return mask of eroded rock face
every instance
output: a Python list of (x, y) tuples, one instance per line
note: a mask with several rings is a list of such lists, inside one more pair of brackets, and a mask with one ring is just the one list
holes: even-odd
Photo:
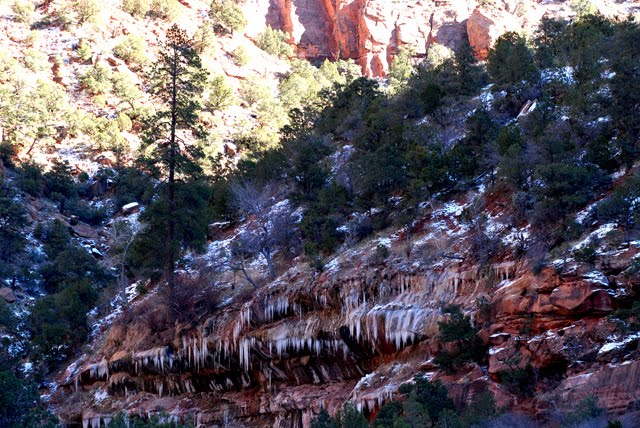
[(247, 32), (250, 37), (256, 37), (267, 25), (285, 31), (296, 48), (298, 56), (313, 60), (334, 59), (352, 59), (362, 66), (364, 75), (376, 77), (385, 76), (400, 46), (409, 45), (415, 49), (417, 61), (425, 57), (430, 46), (437, 43), (455, 50), (461, 43), (469, 41), (477, 58), (485, 59), (491, 47), (500, 35), (507, 31), (531, 31), (544, 15), (558, 17), (570, 16), (571, 12), (566, 2), (520, 2), (504, 0), (481, 6), (474, 0), (449, 1), (445, 0), (397, 0), (392, 2), (384, 0), (266, 0), (247, 0), (243, 6), (249, 19)]
[(399, 46), (410, 45), (415, 47), (417, 57), (424, 57), (430, 45), (435, 42), (452, 47), (458, 46), (464, 36), (464, 20), (470, 15), (475, 3), (471, 1), (412, 1), (406, 0), (391, 2), (379, 0), (315, 0), (311, 1), (295, 0), (272, 0), (264, 23), (288, 33), (296, 46), (298, 55), (310, 59), (353, 59), (363, 67), (363, 72), (369, 76), (385, 76)]
[[(425, 267), (396, 260), (381, 264), (361, 264), (376, 247), (372, 246), (360, 252), (347, 251), (319, 275), (299, 264), (268, 286), (260, 289), (248, 301), (226, 305), (196, 326), (176, 325), (161, 345), (144, 348), (145, 327), (136, 323), (112, 329), (99, 355), (70, 368), (57, 394), (62, 416), (68, 423), (108, 418), (122, 409), (143, 415), (163, 410), (177, 417), (192, 417), (204, 426), (220, 426), (227, 417), (251, 427), (271, 426), (280, 428), (309, 427), (311, 420), (323, 407), (334, 413), (345, 400), (353, 400), (364, 413), (374, 414), (383, 403), (397, 396), (398, 387), (422, 370), (439, 377), (450, 387), (450, 394), (460, 405), (488, 387), (501, 405), (545, 408), (545, 392), (574, 398), (589, 395), (580, 373), (593, 371), (600, 392), (611, 399), (601, 402), (618, 412), (636, 404), (633, 382), (627, 379), (620, 385), (610, 383), (621, 377), (637, 375), (635, 366), (626, 363), (616, 370), (635, 370), (628, 373), (611, 372), (610, 360), (621, 353), (599, 348), (613, 336), (613, 325), (601, 316), (611, 311), (613, 296), (574, 273), (564, 276), (548, 268), (536, 277), (523, 264), (513, 260), (496, 264), (490, 269), (453, 261)], [(487, 368), (471, 365), (455, 375), (443, 374), (430, 360), (440, 348), (437, 335), (443, 301), (460, 304), (476, 318), (489, 316), (491, 323), (481, 332), (489, 348)], [(537, 403), (521, 402), (499, 382), (502, 371), (512, 369), (516, 355), (520, 365), (530, 362), (540, 375)], [(481, 314), (480, 300), (489, 306), (491, 315)], [(624, 355), (634, 342), (622, 338)]]

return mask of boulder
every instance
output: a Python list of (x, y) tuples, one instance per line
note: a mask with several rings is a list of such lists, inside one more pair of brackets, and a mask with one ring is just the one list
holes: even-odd
[(496, 22), (487, 16), (477, 8), (467, 21), (467, 32), (471, 48), (475, 57), (482, 60), (486, 59), (491, 48), (496, 39)]
[(133, 202), (127, 204), (122, 207), (122, 212), (124, 215), (128, 215), (139, 211), (140, 208), (138, 203), (137, 202)]
[(71, 227), (73, 233), (80, 237), (91, 239), (98, 239), (99, 236), (97, 231), (89, 225), (82, 223), (80, 223)]
[(4, 287), (0, 288), (0, 298), (2, 298), (8, 303), (13, 303), (16, 301), (16, 297), (13, 291), (8, 287)]

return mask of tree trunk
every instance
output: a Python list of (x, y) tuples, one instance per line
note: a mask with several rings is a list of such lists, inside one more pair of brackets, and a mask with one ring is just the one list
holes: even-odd
[(172, 95), (171, 102), (171, 122), (169, 148), (169, 160), (168, 197), (168, 225), (167, 238), (169, 247), (166, 270), (167, 282), (170, 292), (173, 292), (175, 288), (175, 278), (174, 274), (175, 268), (175, 254), (176, 248), (175, 237), (174, 198), (176, 139), (177, 113), (177, 78), (178, 71), (177, 67), (178, 55), (177, 49), (174, 45), (173, 50), (173, 60), (171, 74), (172, 81), (171, 84)]
[(276, 278), (275, 270), (273, 264), (271, 256), (271, 252), (267, 249), (265, 249), (263, 253), (264, 256), (267, 262), (268, 270), (269, 268), (270, 277), (272, 280)]

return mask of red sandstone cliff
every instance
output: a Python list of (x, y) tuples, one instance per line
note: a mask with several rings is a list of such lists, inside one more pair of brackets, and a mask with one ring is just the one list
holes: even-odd
[[(83, 356), (62, 374), (51, 402), (67, 423), (98, 424), (121, 410), (146, 415), (164, 411), (178, 418), (192, 416), (202, 426), (222, 426), (226, 417), (250, 427), (306, 428), (322, 406), (333, 412), (348, 398), (369, 415), (376, 412), (383, 403), (396, 397), (398, 387), (420, 371), (443, 380), (457, 404), (467, 402), (476, 393), (488, 387), (500, 405), (543, 417), (558, 408), (565, 408), (593, 393), (598, 393), (599, 404), (613, 414), (625, 413), (640, 406), (640, 364), (637, 360), (638, 335), (623, 335), (606, 316), (621, 302), (632, 297), (638, 285), (624, 270), (640, 251), (637, 242), (616, 247), (603, 241), (594, 265), (559, 259), (536, 276), (515, 248), (526, 240), (527, 229), (511, 229), (508, 214), (489, 205), (489, 230), (505, 248), (497, 263), (477, 264), (467, 244), (471, 232), (460, 217), (477, 192), (472, 193), (438, 207), (426, 207), (418, 230), (408, 238), (404, 229), (391, 230), (365, 243), (345, 248), (318, 273), (305, 264), (295, 262), (274, 281), (252, 292), (249, 286), (234, 282), (230, 273), (217, 272), (212, 286), (221, 293), (220, 307), (184, 321), (163, 321), (156, 316), (131, 317), (108, 330), (96, 354)], [(473, 318), (488, 349), (486, 366), (471, 364), (452, 375), (442, 372), (431, 360), (440, 345), (436, 337), (442, 308), (447, 303), (460, 304)], [(501, 383), (501, 372), (509, 367), (509, 358), (518, 355), (522, 364), (530, 361), (537, 373), (536, 396), (523, 400)], [(209, 252), (199, 260), (199, 288), (206, 289), (212, 278), (202, 274), (228, 240), (212, 241)], [(390, 248), (390, 255), (382, 260), (375, 252), (380, 243)], [(590, 235), (597, 236), (616, 227), (610, 224), (597, 227)]]
[[(365, 75), (378, 77), (386, 75), (399, 46), (410, 45), (415, 48), (416, 59), (424, 57), (432, 44), (437, 43), (454, 49), (467, 37), (478, 59), (484, 59), (495, 40), (506, 31), (532, 31), (544, 15), (570, 17), (574, 15), (566, 1), (526, 1), (500, 0), (480, 6), (478, 2), (473, 0), (450, 1), (446, 0), (272, 0), (249, 0), (244, 3), (244, 8), (251, 21), (248, 31), (250, 36), (255, 36), (267, 25), (285, 31), (296, 48), (299, 56), (309, 59), (353, 59), (362, 66)], [(624, 15), (631, 6), (627, 3), (603, 2), (603, 13)]]

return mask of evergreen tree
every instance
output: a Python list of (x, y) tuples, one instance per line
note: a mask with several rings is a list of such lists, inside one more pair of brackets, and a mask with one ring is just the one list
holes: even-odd
[[(640, 60), (640, 28), (634, 21), (627, 21), (620, 25), (614, 39), (614, 52), (611, 67), (615, 74), (611, 80), (610, 88), (613, 101), (612, 110), (613, 120), (620, 131), (623, 139), (628, 141), (633, 145), (640, 135), (640, 122), (638, 118), (640, 114), (640, 68), (638, 64)], [(626, 159), (632, 159), (632, 156), (625, 156)]]
[(0, 275), (5, 275), (13, 273), (12, 265), (16, 262), (19, 255), (23, 252), (26, 242), (23, 235), (23, 229), (27, 224), (27, 214), (25, 209), (19, 204), (14, 201), (14, 193), (10, 187), (0, 178)]
[(318, 415), (318, 416), (311, 421), (311, 428), (337, 428), (337, 425), (335, 421), (323, 407)]
[(443, 310), (444, 313), (450, 315), (450, 319), (443, 322), (438, 322), (439, 330), (439, 340), (443, 343), (454, 343), (456, 348), (452, 354), (443, 349), (436, 357), (436, 363), (441, 364), (444, 368), (449, 370), (467, 361), (475, 360), (480, 361), (483, 357), (482, 343), (477, 334), (477, 329), (472, 325), (470, 317), (464, 315), (458, 305), (447, 305)]
[(203, 156), (198, 146), (187, 140), (185, 136), (194, 138), (201, 137), (203, 133), (197, 117), (200, 107), (198, 99), (203, 90), (207, 77), (192, 41), (178, 25), (173, 25), (167, 32), (166, 40), (162, 47), (150, 76), (151, 92), (164, 107), (145, 120), (146, 130), (143, 136), (143, 152), (141, 160), (155, 177), (166, 179), (166, 183), (161, 188), (163, 194), (160, 200), (163, 205), (162, 213), (166, 218), (166, 248), (164, 256), (167, 280), (170, 291), (175, 287), (174, 274), (176, 259), (181, 245), (176, 238), (176, 191), (177, 181), (196, 177), (201, 171), (197, 161)]
[(360, 413), (353, 403), (347, 401), (338, 412), (336, 416), (337, 423), (339, 428), (368, 428), (368, 423), (364, 416)]
[(528, 46), (525, 38), (513, 32), (508, 32), (499, 38), (487, 58), (487, 70), (494, 83), (501, 85), (517, 85), (524, 81), (530, 81), (535, 78), (536, 72), (536, 68), (533, 55)]

